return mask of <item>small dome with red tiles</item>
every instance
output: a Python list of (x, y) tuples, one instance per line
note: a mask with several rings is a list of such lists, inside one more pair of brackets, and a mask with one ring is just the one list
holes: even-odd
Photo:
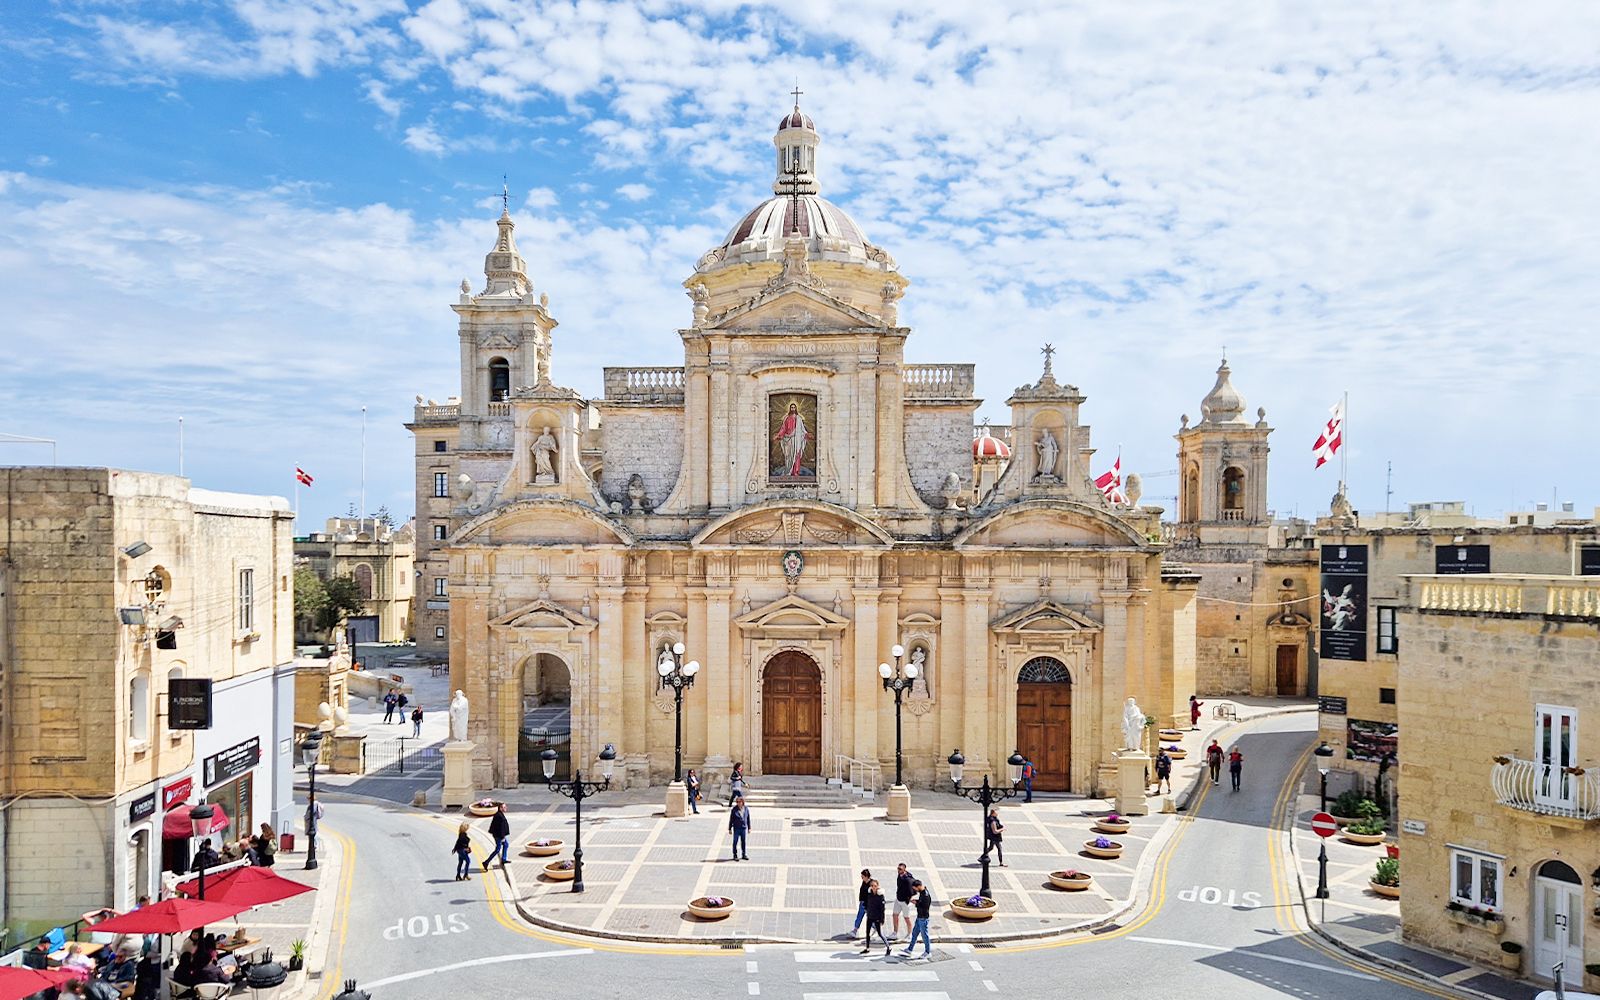
[(978, 436), (973, 439), (972, 452), (975, 459), (996, 459), (1005, 460), (1011, 458), (1011, 448), (1003, 441), (991, 436), (988, 426), (982, 426)]

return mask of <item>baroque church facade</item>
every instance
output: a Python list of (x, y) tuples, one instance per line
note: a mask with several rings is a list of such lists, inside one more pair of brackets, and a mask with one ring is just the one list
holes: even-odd
[[(933, 785), (952, 749), (961, 748), (971, 774), (997, 773), (1014, 748), (1036, 762), (1039, 787), (1091, 794), (1110, 788), (1125, 698), (1132, 697), (1164, 726), (1186, 719), (1195, 686), (1198, 572), (1165, 562), (1161, 508), (1109, 501), (1090, 479), (1091, 428), (1079, 419), (1086, 396), (1054, 375), (1048, 352), (1040, 378), (1010, 394), (1011, 425), (978, 427), (974, 365), (909, 363), (897, 306), (909, 282), (848, 214), (818, 195), (819, 133), (797, 107), (777, 129), (774, 195), (744, 216), (683, 282), (689, 300), (680, 367), (606, 368), (600, 397), (557, 385), (551, 366), (557, 324), (518, 252), (510, 213), (502, 214), (480, 292), (465, 281), (458, 301), (461, 397), (442, 405), (420, 399), (410, 427), (417, 439), (418, 635), (422, 649), (448, 653), (453, 686), (468, 693), (477, 787), (540, 780), (537, 749), (558, 742), (564, 708), (573, 764), (587, 768), (608, 742), (629, 785), (670, 780), (674, 748), (673, 698), (654, 672), (662, 650), (680, 642), (703, 667), (683, 700), (684, 762), (714, 785), (740, 760), (750, 774), (832, 775), (850, 761), (894, 768), (895, 704), (878, 671), (897, 644), (922, 670), (903, 707), (907, 783)], [(1265, 431), (1260, 432), (1259, 504), (1264, 515)]]

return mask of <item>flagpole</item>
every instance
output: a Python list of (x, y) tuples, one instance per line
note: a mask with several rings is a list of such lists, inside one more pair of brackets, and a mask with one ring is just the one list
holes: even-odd
[(1348, 432), (1348, 391), (1346, 390), (1343, 395), (1342, 409), (1343, 415), (1341, 423), (1341, 435), (1344, 439), (1340, 452), (1341, 462), (1341, 479), (1340, 492), (1348, 496), (1347, 474), (1349, 449)]
[(366, 516), (365, 495), (366, 463), (366, 406), (361, 406), (361, 477), (360, 508), (358, 512), (358, 521)]
[(184, 474), (184, 418), (179, 415), (178, 420), (179, 469), (178, 473), (181, 478)]

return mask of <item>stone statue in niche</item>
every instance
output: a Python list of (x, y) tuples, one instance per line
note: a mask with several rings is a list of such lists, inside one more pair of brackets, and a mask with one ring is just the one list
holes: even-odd
[(916, 645), (911, 648), (909, 665), (916, 667), (916, 676), (913, 680), (912, 686), (907, 696), (906, 708), (914, 715), (925, 715), (932, 707), (932, 696), (929, 681), (928, 651), (924, 646)]
[(628, 502), (626, 511), (631, 514), (643, 513), (645, 508), (646, 488), (643, 479), (639, 474), (635, 473), (629, 479), (626, 486)]
[(1059, 453), (1059, 445), (1051, 431), (1047, 429), (1041, 431), (1041, 434), (1035, 445), (1038, 452), (1038, 470), (1035, 478), (1043, 480), (1056, 480), (1055, 470)]
[(558, 443), (553, 433), (553, 428), (546, 426), (541, 435), (534, 440), (531, 446), (534, 463), (534, 485), (554, 485), (558, 482), (555, 467), (555, 461), (558, 449)]

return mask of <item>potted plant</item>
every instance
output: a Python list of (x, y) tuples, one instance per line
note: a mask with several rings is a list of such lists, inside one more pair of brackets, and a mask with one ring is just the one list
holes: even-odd
[(688, 904), (688, 910), (695, 917), (705, 920), (716, 920), (725, 919), (734, 912), (734, 902), (730, 897), (714, 896), (705, 896), (691, 900)]
[(1106, 816), (1097, 819), (1094, 825), (1095, 830), (1106, 833), (1119, 834), (1127, 833), (1131, 826), (1130, 821), (1113, 811)]
[(288, 966), (289, 971), (297, 971), (303, 968), (306, 943), (303, 939), (296, 939), (290, 943), (290, 956)]
[(1187, 751), (1181, 747), (1175, 744), (1170, 744), (1164, 747), (1170, 759), (1175, 760), (1181, 760), (1187, 758)]
[(1084, 842), (1084, 851), (1093, 857), (1105, 859), (1113, 859), (1120, 858), (1124, 845), (1103, 836)]
[(1050, 873), (1049, 877), (1051, 885), (1055, 888), (1071, 891), (1080, 891), (1088, 889), (1092, 883), (1092, 876), (1088, 873), (1073, 869), (1055, 871)]
[(525, 846), (525, 851), (529, 856), (541, 857), (554, 856), (560, 853), (563, 841), (555, 839), (543, 838), (528, 842)]
[(1360, 819), (1344, 827), (1341, 833), (1342, 838), (1351, 843), (1366, 846), (1376, 846), (1383, 842), (1385, 835), (1385, 825), (1382, 819), (1377, 817), (1370, 817)]
[(501, 803), (491, 798), (485, 798), (472, 803), (468, 808), (470, 815), (484, 817), (495, 815)]
[(964, 899), (951, 900), (951, 910), (955, 915), (964, 919), (975, 920), (985, 920), (993, 917), (997, 909), (997, 905), (994, 899), (975, 894)]
[(1376, 862), (1374, 875), (1369, 882), (1369, 886), (1376, 895), (1391, 899), (1398, 899), (1400, 895), (1400, 867), (1398, 859), (1384, 857)]
[(555, 881), (572, 881), (575, 876), (575, 862), (569, 859), (566, 860), (548, 863), (543, 868), (544, 875), (549, 879)]
[(1158, 733), (1160, 740), (1169, 742), (1180, 741), (1186, 735), (1184, 730), (1165, 728), (1159, 730)]
[(1500, 944), (1502, 967), (1513, 972), (1517, 972), (1521, 970), (1523, 946), (1517, 942), (1503, 941)]

